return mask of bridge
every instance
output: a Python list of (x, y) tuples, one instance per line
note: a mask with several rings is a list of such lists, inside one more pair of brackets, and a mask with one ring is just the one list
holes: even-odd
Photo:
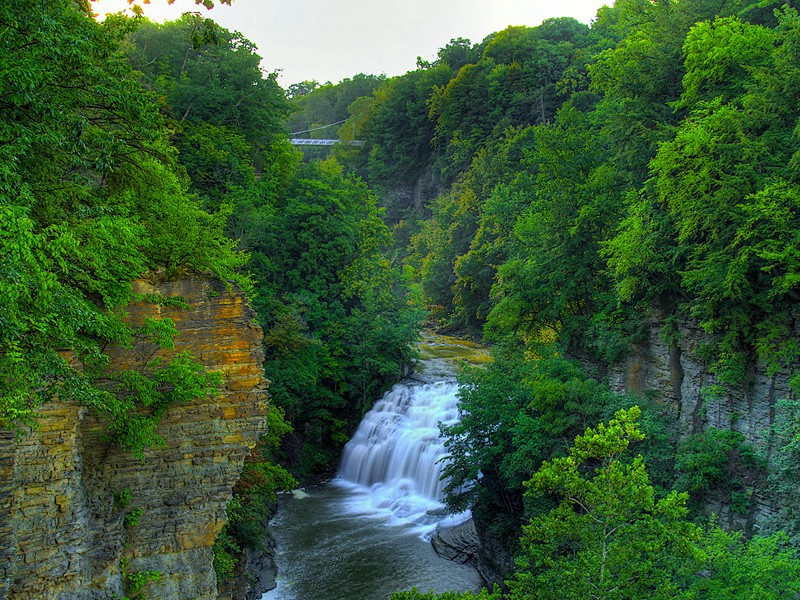
[(292, 145), (299, 146), (332, 146), (339, 143), (357, 146), (364, 145), (362, 140), (343, 141), (336, 139), (321, 139), (299, 138), (291, 138), (290, 140)]
[[(332, 146), (339, 143), (342, 143), (355, 146), (359, 146), (363, 145), (363, 141), (358, 140), (342, 141), (338, 139), (322, 139), (300, 138), (292, 137), (290, 140), (291, 144), (297, 146)], [(292, 132), (289, 136), (294, 136), (306, 133), (308, 133), (340, 125), (346, 121), (346, 119), (334, 123), (296, 132)]]

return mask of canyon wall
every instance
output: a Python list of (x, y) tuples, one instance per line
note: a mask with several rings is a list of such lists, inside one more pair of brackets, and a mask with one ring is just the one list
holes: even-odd
[[(781, 400), (795, 399), (786, 374), (769, 375), (764, 365), (757, 361), (750, 363), (747, 381), (733, 388), (721, 386), (706, 362), (701, 358), (703, 346), (709, 342), (709, 336), (688, 319), (679, 319), (669, 336), (664, 335), (664, 317), (655, 311), (651, 316), (646, 339), (636, 347), (623, 363), (610, 369), (608, 375), (611, 388), (619, 392), (631, 392), (652, 397), (668, 408), (674, 420), (675, 433), (678, 441), (710, 427), (738, 432), (771, 463), (775, 457), (775, 452), (781, 442), (775, 435), (774, 427), (781, 414)], [(748, 506), (746, 511), (733, 511), (727, 498), (708, 498), (705, 509), (708, 514), (716, 514), (724, 527), (746, 530), (749, 534), (768, 524), (784, 507), (785, 500), (771, 491), (761, 482), (747, 484)]]
[(108, 599), (125, 595), (125, 584), (145, 579), (147, 597), (175, 600), (212, 600), (217, 594), (212, 551), (213, 544), (226, 519), (226, 506), (246, 455), (263, 431), (267, 406), (266, 382), (262, 373), (262, 333), (242, 295), (219, 282), (200, 278), (188, 278), (175, 282), (135, 281), (135, 293), (185, 297), (188, 309), (142, 301), (128, 307), (131, 325), (141, 325), (146, 317), (173, 319), (178, 330), (174, 350), (163, 350), (150, 343), (137, 344), (133, 349), (107, 349), (114, 371), (143, 366), (157, 358), (169, 359), (175, 352), (188, 351), (208, 369), (225, 375), (221, 393), (170, 407), (157, 427), (165, 445), (147, 450), (143, 461), (109, 444), (104, 434), (104, 422), (79, 405), (51, 402), (41, 408), (38, 427), (29, 432), (0, 432), (0, 600), (57, 600)]

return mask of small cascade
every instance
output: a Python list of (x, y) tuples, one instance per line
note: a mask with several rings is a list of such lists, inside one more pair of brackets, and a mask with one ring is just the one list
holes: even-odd
[(439, 423), (453, 424), (458, 421), (457, 397), (458, 385), (451, 381), (442, 381), (430, 384), (401, 383), (394, 386), (365, 416), (352, 439), (346, 445), (337, 480), (340, 485), (352, 486), (355, 492), (361, 491), (349, 509), (367, 512), (389, 512), (399, 523), (419, 525), (422, 535), (429, 534), (442, 519), (444, 512), (442, 502), (446, 481), (439, 481), (444, 464), (440, 461), (446, 454), (443, 442), (439, 435)]

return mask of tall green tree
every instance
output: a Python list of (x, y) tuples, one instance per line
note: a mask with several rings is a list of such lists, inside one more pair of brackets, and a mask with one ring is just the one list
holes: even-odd
[(607, 425), (601, 424), (576, 438), (568, 456), (544, 463), (528, 485), (536, 493), (554, 494), (558, 499), (558, 506), (545, 515), (535, 518), (524, 528), (518, 564), (519, 570), (510, 582), (511, 598), (673, 598), (680, 596), (679, 581), (699, 567), (692, 544), (700, 535), (699, 528), (687, 522), (686, 496), (673, 492), (658, 500), (646, 472), (641, 455), (626, 464), (620, 458), (629, 445), (645, 438), (636, 425), (641, 412), (637, 406), (627, 410), (620, 410)]

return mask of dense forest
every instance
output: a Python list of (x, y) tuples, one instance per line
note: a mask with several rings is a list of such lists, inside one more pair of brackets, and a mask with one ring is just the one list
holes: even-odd
[(282, 122), (293, 110), (274, 76), (264, 76), (252, 43), (195, 13), (160, 26), (139, 17), (108, 16), (101, 24), (91, 18), (88, 5), (62, 0), (50, 3), (18, 3), (0, 8), (3, 31), (0, 102), (3, 133), (0, 236), (0, 426), (13, 428), (34, 423), (37, 405), (53, 397), (82, 403), (109, 417), (109, 439), (135, 453), (160, 442), (156, 425), (168, 406), (213, 391), (221, 382), (189, 355), (142, 372), (108, 373), (105, 347), (149, 338), (169, 347), (175, 332), (169, 319), (151, 320), (135, 331), (125, 323), (125, 306), (132, 300), (179, 303), (175, 298), (133, 298), (130, 281), (150, 273), (169, 280), (194, 273), (213, 275), (246, 291), (265, 331), (266, 376), (272, 381), (269, 433), (254, 452), (235, 491), (227, 525), (214, 549), (219, 577), (227, 577), (242, 546), (258, 546), (277, 489), (296, 483), (278, 461), (302, 479), (330, 472), (354, 425), (386, 386), (403, 377), (412, 356), (420, 315), (406, 303), (406, 285), (400, 271), (383, 256), (392, 236), (367, 185), (332, 160), (306, 164), (288, 142)]
[[(506, 573), (509, 598), (789, 597), (798, 592), (797, 519), (791, 507), (754, 527), (752, 511), (757, 494), (782, 496), (790, 507), (797, 491), (798, 239), (800, 196), (797, 147), (799, 20), (796, 9), (776, 3), (624, 0), (601, 9), (590, 27), (567, 18), (549, 20), (537, 27), (510, 27), (476, 43), (453, 39), (431, 64), (419, 61), (417, 70), (388, 80), (349, 105), (350, 118), (339, 129), (341, 140), (363, 140), (363, 146), (338, 145), (333, 156), (377, 191), (395, 236), (393, 259), (403, 265), (427, 308), (428, 325), (474, 335), (494, 344), (494, 364), (462, 375), (461, 424), (444, 429), (453, 459), (448, 468), (453, 509), (472, 507), (486, 530), (516, 556), (516, 573)], [(742, 434), (733, 414), (726, 427), (705, 425), (701, 406), (690, 431), (678, 431), (674, 407), (650, 398), (612, 392), (603, 379), (656, 329), (667, 347), (677, 348), (688, 322), (704, 336), (693, 358), (707, 367), (706, 402), (725, 400), (733, 389), (750, 387), (757, 374), (788, 384), (782, 398), (771, 398), (781, 416), (763, 430), (761, 444)], [(335, 105), (337, 86), (307, 87), (296, 103), (306, 124), (340, 117), (339, 113), (315, 111)], [(747, 537), (725, 532), (708, 516), (709, 499), (721, 499), (741, 518)], [(353, 83), (345, 81), (340, 93), (347, 98)]]
[[(215, 390), (220, 380), (187, 354), (143, 372), (108, 373), (105, 348), (147, 338), (169, 347), (175, 332), (169, 320), (151, 320), (136, 330), (125, 324), (125, 306), (132, 301), (180, 303), (174, 299), (133, 297), (130, 281), (148, 274), (171, 280), (191, 274), (214, 276), (246, 292), (264, 329), (265, 371), (272, 384), (269, 430), (245, 466), (214, 553), (219, 581), (229, 578), (244, 547), (257, 547), (277, 490), (329, 474), (354, 427), (380, 393), (407, 373), (420, 324), (483, 339), (492, 345), (494, 362), (461, 375), (461, 423), (443, 429), (452, 459), (446, 469), (452, 509), (472, 508), (484, 534), (497, 540), (516, 565), (494, 592), (445, 594), (437, 598), (786, 598), (800, 594), (798, 479), (800, 429), (798, 303), (800, 296), (800, 17), (793, 7), (768, 1), (622, 0), (600, 10), (590, 27), (567, 17), (497, 32), (479, 43), (454, 38), (429, 62), (398, 78), (360, 74), (337, 84), (302, 82), (281, 90), (274, 74), (264, 74), (252, 42), (195, 13), (164, 25), (117, 15), (98, 23), (84, 1), (0, 5), (0, 427), (22, 428), (35, 422), (37, 406), (56, 396), (106, 416), (109, 440), (134, 453), (160, 442), (156, 425), (168, 406)], [(733, 417), (725, 428), (706, 424), (700, 409), (691, 431), (678, 431), (674, 407), (653, 397), (610, 389), (608, 377), (656, 327), (665, 345), (675, 349), (688, 323), (704, 335), (694, 357), (709, 369), (703, 393), (709, 402), (751, 385), (757, 375), (787, 383), (761, 444), (739, 430)], [(302, 154), (289, 144), (287, 133), (335, 136), (347, 143)], [(709, 501), (721, 499), (746, 525), (733, 532), (708, 515)], [(759, 493), (783, 499), (770, 520), (755, 524), (753, 513)], [(434, 596), (405, 591), (396, 600)]]

